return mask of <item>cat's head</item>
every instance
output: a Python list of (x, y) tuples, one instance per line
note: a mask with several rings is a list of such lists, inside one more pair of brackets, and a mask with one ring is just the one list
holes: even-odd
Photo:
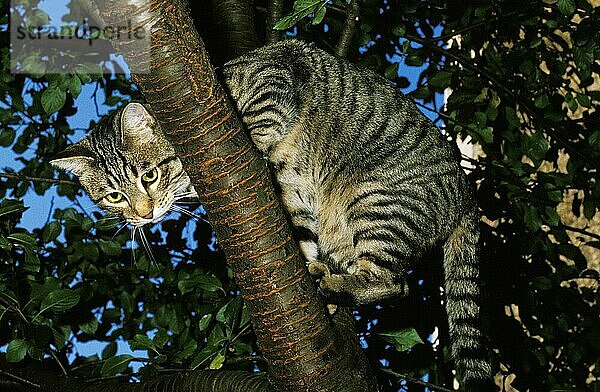
[(150, 113), (140, 103), (131, 103), (103, 119), (89, 135), (77, 143), (68, 147), (51, 162), (54, 166), (71, 172), (78, 177), (80, 182), (93, 201), (104, 210), (121, 215), (132, 225), (139, 226), (160, 221), (174, 207), (174, 203), (183, 198), (196, 198), (197, 196), (173, 148)]

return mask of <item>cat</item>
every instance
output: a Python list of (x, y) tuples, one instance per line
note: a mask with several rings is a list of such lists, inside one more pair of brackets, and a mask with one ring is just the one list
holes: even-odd
[[(413, 103), (384, 78), (300, 41), (286, 40), (257, 50), (227, 63), (222, 70), (222, 78), (255, 145), (269, 163), (295, 236), (310, 272), (317, 280), (328, 303), (354, 306), (377, 303), (407, 295), (406, 271), (430, 248), (442, 243), (445, 294), (452, 352), (467, 391), (490, 390), (491, 370), (479, 325), (478, 211), (473, 192), (462, 169), (457, 151)], [(69, 147), (52, 162), (55, 166), (73, 172), (96, 204), (105, 210), (122, 214), (131, 225), (139, 226), (160, 221), (180, 198), (196, 195), (181, 163), (148, 109), (138, 103), (131, 103), (102, 120), (88, 137)]]

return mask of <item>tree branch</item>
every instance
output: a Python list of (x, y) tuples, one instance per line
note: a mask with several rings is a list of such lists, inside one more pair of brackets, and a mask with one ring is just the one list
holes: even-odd
[(273, 43), (277, 42), (281, 40), (283, 36), (283, 31), (274, 30), (274, 27), (277, 21), (284, 17), (284, 0), (269, 0), (268, 4), (267, 15), (267, 22), (266, 41), (269, 43)]
[(567, 230), (573, 232), (579, 233), (583, 235), (588, 236), (597, 240), (600, 240), (600, 235), (590, 232), (583, 228), (579, 228), (567, 225), (562, 224), (563, 227)]
[(404, 374), (397, 373), (389, 369), (380, 369), (380, 371), (393, 377), (397, 379), (401, 379), (413, 384), (423, 386), (429, 388), (433, 391), (446, 392), (454, 392), (453, 390), (440, 386), (427, 382), (421, 380)]
[(43, 178), (27, 176), (18, 174), (8, 173), (0, 173), (0, 178), (13, 179), (23, 181), (46, 183), (61, 185), (69, 185), (77, 187), (81, 187), (79, 183), (73, 181), (56, 179), (50, 178)]
[(41, 389), (41, 386), (24, 378), (6, 371), (2, 370), (0, 370), (0, 376), (4, 377), (15, 382), (19, 384), (37, 389)]
[(336, 52), (337, 56), (344, 58), (347, 56), (353, 37), (355, 33), (358, 21), (360, 14), (360, 6), (358, 0), (354, 0), (346, 6), (346, 18), (343, 31), (342, 30), (339, 42), (335, 52)]
[(259, 42), (254, 23), (254, 10), (251, 0), (205, 0), (201, 1), (192, 1), (188, 2), (194, 21), (195, 26), (203, 38), (211, 57), (212, 63), (216, 65), (221, 65), (226, 62), (258, 47)]

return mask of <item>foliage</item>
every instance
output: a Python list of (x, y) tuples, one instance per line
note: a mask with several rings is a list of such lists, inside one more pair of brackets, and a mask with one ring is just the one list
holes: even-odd
[[(491, 2), (387, 1), (363, 0), (350, 59), (385, 76), (427, 108), (450, 138), (470, 138), (482, 148), (478, 161), (469, 160), (471, 180), (478, 185), (478, 198), (482, 213), (482, 251), (486, 330), (503, 375), (516, 374), (512, 386), (520, 390), (579, 390), (599, 387), (589, 385), (600, 370), (600, 332), (597, 288), (579, 283), (599, 277), (582, 253), (578, 239), (597, 252), (599, 239), (574, 232), (556, 210), (566, 199), (573, 214), (591, 220), (598, 215), (600, 188), (597, 177), (600, 148), (598, 123), (600, 38), (597, 2), (581, 0), (551, 0), (528, 3), (499, 0)], [(256, 351), (249, 328), (247, 310), (241, 302), (222, 254), (214, 248), (211, 227), (202, 221), (189, 226), (183, 218), (171, 218), (147, 232), (156, 263), (141, 249), (132, 249), (131, 235), (123, 231), (116, 234), (116, 221), (81, 209), (82, 191), (63, 173), (56, 174), (61, 183), (19, 180), (14, 175), (0, 178), (0, 335), (0, 345), (6, 345), (6, 359), (13, 362), (51, 357), (78, 377), (89, 379), (123, 374), (145, 380), (172, 369), (262, 366), (258, 358), (247, 358)], [(3, 46), (0, 79), (0, 149), (16, 154), (20, 164), (12, 166), (18, 176), (52, 178), (56, 175), (48, 162), (76, 134), (68, 122), (77, 112), (82, 88), (102, 92), (93, 96), (112, 109), (131, 97), (141, 98), (127, 79), (91, 69), (68, 75), (11, 75), (8, 68), (8, 48)], [(431, 383), (451, 385), (452, 372), (440, 292), (441, 272), (434, 261), (418, 265), (410, 276), (414, 280), (411, 300), (356, 312), (361, 339), (370, 356), (397, 371), (417, 377), (428, 374)], [(328, 50), (334, 48), (344, 24), (344, 2), (296, 1), (276, 27), (292, 31)], [(27, 211), (22, 199), (47, 201), (54, 185), (59, 196), (73, 201), (73, 208), (56, 209), (42, 227), (28, 232), (18, 222)], [(78, 342), (101, 341), (107, 344), (100, 355), (73, 355)], [(416, 67), (419, 83), (410, 86), (403, 74), (408, 67)], [(452, 89), (444, 110), (435, 106), (436, 95)], [(8, 8), (4, 0), (0, 24), (7, 24)], [(118, 349), (120, 340), (128, 343), (134, 355)], [(382, 379), (383, 383), (398, 387), (396, 380)], [(132, 364), (143, 365), (134, 374)]]

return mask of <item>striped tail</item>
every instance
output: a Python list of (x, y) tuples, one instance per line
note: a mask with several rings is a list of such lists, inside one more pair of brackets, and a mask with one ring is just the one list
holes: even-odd
[(480, 327), (480, 314), (479, 298), (480, 294), (479, 275), (479, 267), (477, 257), (477, 245), (479, 237), (478, 219), (474, 216), (465, 216), (458, 227), (454, 230), (444, 245), (444, 265), (446, 301), (445, 305), (448, 319), (451, 350), (459, 375), (462, 379), (462, 391), (471, 392), (498, 391), (493, 382), (491, 366)]

